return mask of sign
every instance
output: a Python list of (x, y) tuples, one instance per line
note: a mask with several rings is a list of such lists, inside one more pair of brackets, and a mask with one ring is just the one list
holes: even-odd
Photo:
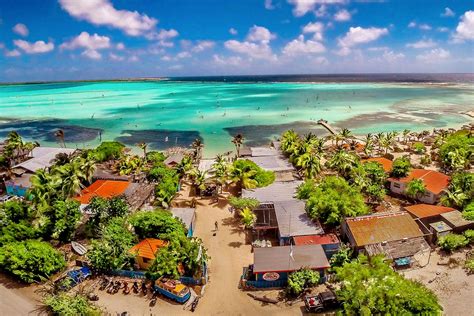
[(274, 272), (270, 272), (263, 274), (263, 280), (268, 281), (275, 281), (279, 279), (280, 277), (280, 275), (278, 273)]

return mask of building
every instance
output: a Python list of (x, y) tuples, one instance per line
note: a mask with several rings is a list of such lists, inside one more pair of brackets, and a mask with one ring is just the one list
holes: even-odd
[(372, 158), (364, 159), (363, 158), (362, 163), (369, 162), (376, 162), (380, 164), (383, 168), (386, 173), (390, 173), (392, 170), (393, 165), (393, 161), (383, 157), (376, 157)]
[(31, 187), (30, 178), (35, 172), (41, 169), (46, 169), (52, 166), (57, 155), (62, 153), (70, 155), (76, 151), (75, 149), (48, 147), (36, 147), (30, 152), (31, 158), (12, 167), (12, 169), (14, 176), (10, 181), (6, 181), (5, 185), (7, 194), (25, 197), (29, 188)]
[(143, 240), (129, 250), (129, 252), (135, 256), (135, 260), (137, 264), (141, 270), (147, 270), (153, 261), (156, 257), (156, 253), (162, 248), (168, 245), (168, 242), (158, 239), (148, 238)]
[(414, 179), (421, 179), (425, 185), (426, 190), (425, 194), (417, 199), (422, 202), (430, 204), (435, 204), (439, 199), (443, 192), (449, 185), (450, 177), (442, 173), (435, 171), (431, 170), (419, 169), (412, 169), (408, 176), (403, 178), (387, 178), (390, 183), (390, 189), (393, 193), (398, 194), (405, 195), (405, 193), (408, 183)]
[(275, 182), (267, 187), (248, 190), (242, 190), (242, 197), (247, 198), (254, 198), (260, 202), (260, 206), (254, 210), (257, 218), (253, 231), (257, 240), (264, 236), (277, 237), (279, 245), (289, 245), (291, 237), (299, 236), (325, 234), (319, 222), (311, 220), (306, 214), (304, 202), (295, 198), (294, 197), (296, 189), (302, 181), (292, 181), (290, 182)]
[(185, 156), (184, 153), (173, 153), (167, 157), (163, 162), (166, 166), (170, 167), (174, 167), (179, 164), (180, 164), (184, 157)]
[(464, 219), (461, 212), (457, 210), (453, 210), (455, 211), (448, 212), (441, 214), (442, 220), (448, 224), (452, 229), (454, 233), (460, 233), (468, 229), (474, 229), (474, 221)]
[(296, 236), (292, 237), (292, 242), (295, 246), (308, 245), (321, 245), (328, 259), (339, 250), (340, 246), (340, 242), (338, 238), (335, 234), (326, 234), (322, 235), (314, 235)]
[(241, 279), (241, 283), (243, 287), (269, 288), (286, 286), (289, 274), (303, 268), (308, 268), (314, 270), (319, 271), (323, 281), (324, 279), (325, 270), (331, 267), (321, 245), (303, 245), (301, 246), (286, 246), (266, 248), (258, 248), (254, 249), (254, 264), (245, 269)]
[(442, 220), (441, 214), (453, 211), (454, 209), (450, 207), (441, 206), (437, 205), (425, 204), (415, 204), (417, 205), (404, 206), (404, 210), (411, 214), (413, 218), (421, 221), (425, 226), (429, 226), (432, 223)]
[(245, 158), (257, 163), (256, 164), (260, 167), (266, 170), (273, 171), (276, 177), (276, 181), (293, 181), (295, 169), (285, 156), (278, 150), (274, 148), (270, 147), (250, 147), (251, 156)]
[(76, 196), (75, 199), (81, 203), (81, 208), (86, 209), (92, 198), (95, 197), (109, 198), (123, 195), (126, 199), (131, 211), (135, 211), (144, 205), (148, 201), (150, 200), (153, 195), (154, 189), (154, 185), (150, 184), (134, 183), (126, 181), (106, 180), (97, 180), (88, 187), (81, 191), (80, 195)]
[(346, 218), (342, 225), (342, 229), (344, 234), (349, 240), (351, 247), (360, 252), (366, 253), (369, 255), (384, 254), (387, 258), (394, 259), (412, 257), (417, 253), (429, 249), (429, 246), (423, 237), (429, 233), (426, 230), (422, 231), (423, 225), (419, 224), (406, 212), (386, 212), (384, 213), (377, 213), (369, 215), (351, 218)]
[(192, 237), (194, 232), (195, 228), (196, 217), (195, 208), (171, 208), (170, 210), (173, 215), (175, 218), (179, 218), (184, 224), (186, 228), (188, 233), (187, 234), (188, 237)]

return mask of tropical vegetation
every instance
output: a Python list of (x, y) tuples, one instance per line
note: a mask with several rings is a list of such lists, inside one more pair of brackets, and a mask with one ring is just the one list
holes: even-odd
[(288, 282), (287, 291), (290, 295), (299, 295), (307, 289), (317, 285), (319, 283), (320, 277), (319, 272), (306, 268), (304, 268), (293, 272), (289, 274), (288, 278)]

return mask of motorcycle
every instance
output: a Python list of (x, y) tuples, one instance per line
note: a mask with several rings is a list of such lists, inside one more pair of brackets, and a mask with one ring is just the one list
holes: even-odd
[(124, 282), (123, 294), (128, 295), (130, 292), (130, 287), (128, 286), (128, 282)]
[(101, 291), (105, 290), (108, 286), (110, 282), (110, 280), (109, 279), (104, 277), (102, 280), (102, 281), (100, 285), (99, 290)]
[(140, 293), (139, 292), (138, 282), (136, 281), (134, 281), (133, 285), (132, 289), (133, 287), (133, 292), (136, 294)]
[(120, 281), (116, 281), (112, 295), (113, 294), (114, 294), (118, 293), (121, 287), (121, 283)]
[(198, 297), (200, 296), (196, 297), (192, 304), (191, 305), (191, 312), (194, 312), (196, 308), (200, 298)]
[(97, 294), (91, 293), (86, 297), (91, 301), (97, 301), (99, 300), (99, 296)]
[(143, 281), (141, 287), (143, 295), (147, 295), (147, 286), (146, 281)]
[(159, 294), (158, 290), (155, 289), (153, 292), (153, 293), (149, 306), (152, 307), (156, 305), (157, 299)]
[(111, 280), (106, 289), (106, 291), (108, 294), (113, 294), (116, 284), (116, 282), (112, 281)]

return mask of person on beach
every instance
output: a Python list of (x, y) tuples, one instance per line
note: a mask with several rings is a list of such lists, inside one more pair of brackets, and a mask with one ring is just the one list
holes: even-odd
[(219, 222), (215, 221), (215, 231), (218, 231), (218, 223)]

